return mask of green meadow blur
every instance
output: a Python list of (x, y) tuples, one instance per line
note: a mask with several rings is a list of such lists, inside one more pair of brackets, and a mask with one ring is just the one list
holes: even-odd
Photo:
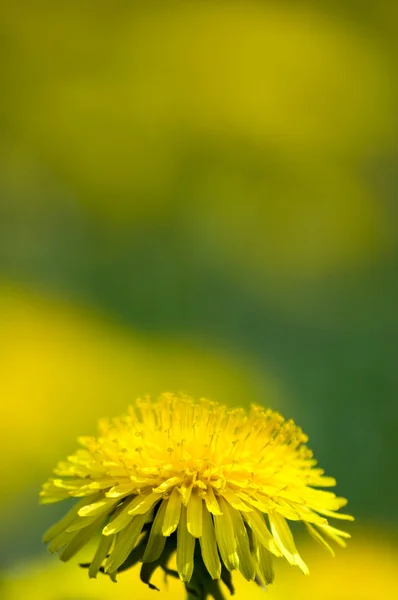
[[(55, 2), (22, 0), (2, 6), (0, 20), (1, 77), (0, 114), (0, 428), (1, 473), (0, 516), (0, 596), (6, 600), (69, 600), (121, 598), (183, 597), (183, 587), (171, 582), (169, 595), (144, 588), (135, 572), (121, 577), (118, 589), (106, 580), (89, 581), (85, 572), (48, 555), (40, 540), (44, 530), (65, 511), (63, 505), (38, 506), (38, 491), (57, 461), (74, 451), (79, 434), (94, 434), (98, 418), (120, 414), (137, 396), (182, 390), (195, 397), (204, 396), (234, 406), (255, 403), (274, 408), (303, 427), (321, 467), (338, 480), (337, 494), (347, 497), (356, 521), (348, 526), (354, 540), (333, 559), (298, 534), (298, 544), (312, 571), (310, 579), (282, 566), (269, 593), (270, 600), (307, 599), (395, 598), (398, 581), (397, 455), (398, 395), (398, 205), (397, 188), (398, 79), (397, 75), (398, 5), (391, 0), (257, 0), (171, 2)], [(239, 582), (237, 598), (263, 593)]]

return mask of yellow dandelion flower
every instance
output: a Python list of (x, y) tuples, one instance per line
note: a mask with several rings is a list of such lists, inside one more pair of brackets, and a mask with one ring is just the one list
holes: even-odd
[[(59, 551), (61, 560), (69, 560), (100, 530), (101, 535), (94, 557), (86, 566), (90, 577), (96, 577), (99, 571), (106, 572), (114, 581), (119, 572), (141, 561), (141, 579), (148, 584), (155, 569), (159, 566), (168, 574), (180, 577), (189, 592), (201, 598), (211, 594), (216, 598), (222, 598), (217, 582), (222, 579), (233, 593), (230, 571), (238, 569), (246, 579), (264, 585), (273, 581), (273, 557), (282, 557), (308, 574), (308, 569), (297, 550), (288, 521), (302, 521), (311, 535), (333, 554), (330, 541), (344, 546), (349, 534), (328, 524), (328, 518), (353, 520), (351, 516), (336, 512), (346, 504), (346, 500), (320, 488), (335, 486), (335, 480), (323, 474), (306, 445), (307, 437), (292, 421), (286, 421), (276, 412), (253, 405), (248, 415), (243, 409), (228, 410), (224, 406), (202, 399), (197, 402), (183, 395), (163, 394), (157, 401), (139, 400), (121, 418), (100, 421), (100, 436), (79, 438), (82, 448), (55, 469), (56, 476), (43, 485), (40, 498), (43, 503), (55, 502), (71, 497), (79, 500), (62, 520), (47, 531), (43, 538), (53, 553)], [(169, 568), (168, 561), (175, 551), (177, 571)]]

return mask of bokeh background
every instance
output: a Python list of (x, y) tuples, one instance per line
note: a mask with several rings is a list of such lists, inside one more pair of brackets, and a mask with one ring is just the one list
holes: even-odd
[[(171, 390), (247, 407), (253, 402), (277, 409), (303, 426), (321, 466), (338, 479), (338, 493), (350, 499), (352, 544), (333, 559), (303, 538), (298, 543), (313, 572), (309, 579), (281, 565), (267, 597), (276, 600), (291, 598), (338, 599), (396, 598), (398, 588), (397, 561), (398, 292), (397, 179), (398, 79), (397, 74), (398, 4), (392, 0), (213, 0), (165, 2), (16, 0), (1, 6), (0, 185), (0, 430), (1, 469), (0, 520), (0, 595), (6, 600), (69, 600), (125, 598), (183, 597), (182, 587), (171, 582), (171, 592), (157, 595), (139, 584), (135, 573), (125, 574), (117, 588), (106, 580), (91, 581), (74, 565), (63, 565), (41, 545), (41, 533), (65, 510), (62, 505), (39, 507), (37, 497), (41, 482), (48, 477), (57, 460), (74, 451), (76, 435), (94, 433), (98, 417), (116, 415), (139, 395)], [(240, 583), (238, 598), (264, 594)]]

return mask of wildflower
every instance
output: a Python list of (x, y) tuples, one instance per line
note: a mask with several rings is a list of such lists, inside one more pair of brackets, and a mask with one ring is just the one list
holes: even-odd
[[(62, 520), (47, 531), (43, 538), (53, 552), (60, 551), (61, 560), (69, 560), (100, 530), (101, 535), (94, 558), (87, 566), (90, 578), (101, 570), (115, 580), (118, 573), (141, 560), (141, 579), (153, 587), (150, 581), (153, 571), (159, 566), (168, 574), (180, 576), (188, 591), (201, 598), (210, 593), (219, 598), (218, 582), (221, 578), (233, 593), (230, 571), (238, 569), (246, 579), (264, 585), (273, 581), (273, 556), (282, 557), (308, 575), (308, 569), (297, 550), (288, 521), (302, 521), (310, 534), (333, 554), (330, 540), (344, 547), (348, 534), (329, 525), (328, 517), (352, 520), (352, 516), (336, 513), (347, 501), (319, 488), (334, 486), (336, 482), (317, 467), (311, 451), (306, 447), (307, 437), (292, 421), (286, 421), (276, 412), (253, 405), (248, 415), (243, 409), (228, 410), (222, 405), (203, 399), (197, 402), (182, 395), (163, 394), (157, 401), (138, 400), (125, 416), (100, 422), (100, 437), (83, 437), (78, 440), (83, 447), (55, 468), (56, 477), (49, 480), (41, 490), (41, 502), (48, 503), (71, 497), (79, 500)], [(168, 567), (169, 558), (176, 551), (177, 573)]]

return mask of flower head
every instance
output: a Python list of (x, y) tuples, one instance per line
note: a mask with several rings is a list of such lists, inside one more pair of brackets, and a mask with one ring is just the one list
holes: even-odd
[(334, 486), (335, 480), (323, 475), (306, 444), (307, 438), (292, 421), (286, 421), (277, 413), (254, 405), (248, 415), (243, 409), (228, 410), (223, 406), (203, 399), (197, 402), (182, 395), (163, 394), (157, 401), (139, 400), (121, 418), (100, 421), (100, 437), (83, 437), (78, 440), (83, 447), (55, 468), (56, 475), (43, 486), (41, 497), (43, 504), (73, 497), (79, 500), (63, 519), (47, 531), (44, 538), (51, 551), (59, 551), (62, 561), (71, 558), (100, 530), (101, 536), (95, 555), (88, 567), (90, 577), (95, 577), (100, 569), (116, 580), (116, 574), (138, 561), (142, 561), (141, 578), (148, 583), (155, 568), (161, 566), (166, 573), (175, 574), (166, 564), (174, 550), (179, 578), (196, 591), (207, 581), (209, 591), (222, 578), (232, 590), (229, 572), (237, 568), (246, 579), (266, 584), (273, 581), (272, 556), (283, 557), (292, 565), (296, 565), (307, 575), (308, 569), (298, 552), (288, 524), (289, 520), (303, 522), (311, 535), (332, 553), (331, 540), (344, 547), (348, 534), (329, 525), (328, 517), (352, 520), (351, 516), (336, 513), (347, 501), (319, 488)]

